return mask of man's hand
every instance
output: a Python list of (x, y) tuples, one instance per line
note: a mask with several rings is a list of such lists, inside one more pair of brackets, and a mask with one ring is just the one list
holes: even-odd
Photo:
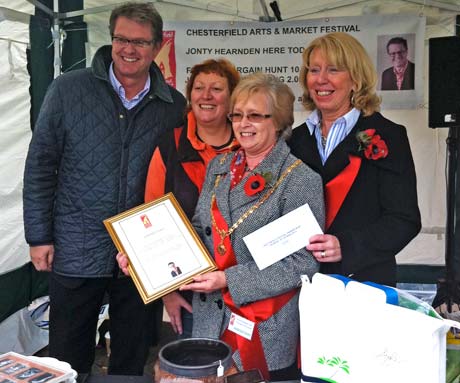
[(35, 267), (37, 271), (52, 271), (52, 266), (54, 255), (54, 245), (44, 245), (40, 246), (30, 246), (30, 254), (31, 260)]
[(121, 270), (125, 275), (130, 276), (128, 267), (129, 263), (128, 257), (123, 253), (119, 252), (118, 254), (117, 252), (116, 258), (118, 265)]
[(179, 293), (174, 291), (162, 297), (163, 302), (169, 317), (171, 325), (175, 333), (182, 334), (183, 332), (181, 313), (181, 309), (182, 307), (189, 312), (192, 313), (192, 307)]

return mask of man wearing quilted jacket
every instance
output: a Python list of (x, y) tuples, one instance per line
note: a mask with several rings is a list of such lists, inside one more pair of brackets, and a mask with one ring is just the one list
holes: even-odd
[(157, 65), (153, 61), (162, 41), (162, 19), (151, 3), (127, 3), (113, 10), (110, 19), (111, 46), (103, 46), (97, 52), (90, 68), (68, 72), (56, 78), (49, 88), (36, 123), (26, 162), (24, 178), (24, 219), (26, 240), (30, 246), (31, 259), (37, 271), (50, 271), (49, 292), (51, 301), (49, 355), (70, 363), (78, 373), (80, 382), (90, 373), (94, 358), (95, 337), (98, 315), (105, 293), (109, 296), (111, 347), (108, 374), (127, 375), (142, 375), (153, 333), (153, 307), (144, 305), (131, 279), (120, 276), (115, 258), (117, 251), (103, 225), (103, 220), (142, 203), (148, 165), (160, 135), (182, 123), (185, 100), (181, 94), (166, 84)]

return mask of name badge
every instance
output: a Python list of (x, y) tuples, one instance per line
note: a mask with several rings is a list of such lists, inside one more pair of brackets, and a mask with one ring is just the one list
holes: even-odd
[(228, 329), (229, 330), (251, 341), (253, 331), (254, 329), (255, 323), (245, 318), (234, 313), (231, 313)]

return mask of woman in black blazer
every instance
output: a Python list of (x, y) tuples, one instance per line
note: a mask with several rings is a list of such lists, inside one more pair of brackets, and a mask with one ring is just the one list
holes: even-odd
[(380, 99), (376, 94), (377, 74), (369, 57), (362, 45), (353, 37), (345, 33), (331, 33), (313, 40), (303, 53), (303, 63), (300, 79), (304, 92), (303, 97), (303, 106), (312, 112), (304, 124), (295, 129), (289, 143), (292, 153), (320, 174), (324, 182), (326, 205), (326, 234), (312, 236), (308, 248), (321, 264), (320, 272), (341, 274), (359, 281), (371, 281), (392, 286), (396, 285), (396, 254), (405, 247), (421, 229), (421, 220), (417, 200), (415, 169), (405, 128), (386, 119), (379, 112)]

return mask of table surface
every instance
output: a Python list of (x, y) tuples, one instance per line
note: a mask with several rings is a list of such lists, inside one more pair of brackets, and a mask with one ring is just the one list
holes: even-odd
[[(91, 376), (87, 379), (85, 383), (152, 383), (154, 379), (150, 376), (145, 375), (143, 376), (132, 376), (110, 375), (98, 375), (96, 376)], [(292, 381), (272, 382), (270, 383), (299, 383), (299, 381), (290, 380)]]
[(153, 377), (145, 375), (143, 376), (134, 376), (112, 375), (97, 375), (93, 376), (89, 376), (85, 383), (153, 383)]

